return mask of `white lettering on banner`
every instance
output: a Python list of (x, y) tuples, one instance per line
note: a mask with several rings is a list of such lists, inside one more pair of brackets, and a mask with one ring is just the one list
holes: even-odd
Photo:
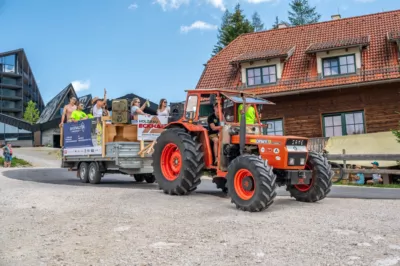
[(83, 155), (101, 155), (102, 153), (102, 147), (98, 146), (96, 147), (77, 148), (72, 148), (64, 149), (63, 154), (64, 152), (64, 156)]
[(152, 141), (157, 139), (164, 130), (163, 127), (165, 127), (168, 123), (168, 116), (150, 116), (138, 115), (138, 119), (136, 120), (132, 120), (132, 124), (137, 124), (137, 135), (139, 140), (145, 140)]

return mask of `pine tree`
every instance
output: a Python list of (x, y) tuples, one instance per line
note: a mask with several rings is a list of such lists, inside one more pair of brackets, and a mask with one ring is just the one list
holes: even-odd
[(259, 15), (257, 12), (255, 12), (252, 17), (252, 25), (254, 29), (255, 33), (256, 32), (264, 30), (264, 24), (263, 24)]
[(220, 28), (219, 27), (218, 32), (217, 39), (218, 37), (218, 42), (214, 47), (213, 51), (213, 55), (217, 54), (218, 52), (222, 50), (224, 45), (222, 44), (221, 39), (222, 41), (222, 36), (227, 27), (229, 22), (229, 18), (230, 18), (232, 14), (230, 13), (228, 9), (227, 10), (226, 9), (222, 18), (222, 22)]
[(40, 114), (39, 110), (36, 107), (36, 103), (31, 100), (31, 101), (28, 102), (24, 115), (24, 120), (32, 124), (36, 123), (39, 118)]
[(288, 11), (289, 16), (289, 20), (291, 24), (291, 25), (295, 26), (309, 24), (318, 22), (321, 17), (321, 15), (320, 14), (316, 12), (316, 7), (310, 7), (308, 0), (291, 0), (293, 1), (289, 4), (292, 11)]
[(225, 11), (222, 21), (221, 27), (218, 34), (218, 42), (214, 47), (212, 56), (220, 51), (231, 42), (235, 39), (242, 34), (247, 33), (254, 32), (254, 28), (250, 22), (245, 16), (240, 8), (240, 4), (237, 4), (235, 7), (234, 13), (230, 13), (229, 11)]
[(276, 19), (273, 25), (272, 24), (272, 29), (278, 29), (278, 25), (280, 24), (278, 16), (276, 16)]

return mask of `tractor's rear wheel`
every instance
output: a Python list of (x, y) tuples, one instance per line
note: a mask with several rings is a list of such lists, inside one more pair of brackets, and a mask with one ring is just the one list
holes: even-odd
[(291, 197), (294, 197), (297, 201), (308, 202), (315, 202), (324, 199), (329, 193), (331, 189), (332, 183), (332, 177), (334, 173), (331, 169), (331, 166), (328, 162), (327, 158), (318, 153), (314, 152), (310, 152), (306, 166), (307, 171), (308, 169), (313, 171), (311, 180), (309, 185), (289, 185), (287, 189), (290, 193)]
[(231, 201), (235, 204), (237, 208), (244, 211), (257, 212), (267, 209), (273, 202), (276, 195), (276, 176), (273, 172), (271, 166), (260, 158), (254, 155), (242, 155), (233, 160), (229, 166), (227, 175), (228, 193), (231, 197)]
[(161, 189), (167, 194), (174, 195), (185, 195), (195, 190), (200, 183), (201, 174), (204, 167), (203, 153), (201, 149), (202, 144), (197, 142), (194, 138), (183, 129), (179, 128), (171, 128), (166, 130), (158, 137), (157, 142), (154, 147), (154, 151), (152, 155), (153, 161), (154, 176)]

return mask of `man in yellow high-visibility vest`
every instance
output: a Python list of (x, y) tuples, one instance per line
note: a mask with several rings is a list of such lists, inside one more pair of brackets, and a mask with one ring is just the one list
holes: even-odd
[[(245, 113), (246, 124), (256, 124), (256, 112), (254, 107), (250, 104), (246, 104)], [(241, 120), (241, 116), (243, 108), (243, 104), (240, 104), (238, 108), (238, 112), (239, 122), (239, 124)]]
[(71, 117), (72, 121), (75, 122), (82, 120), (93, 118), (93, 115), (89, 114), (88, 116), (83, 110), (84, 107), (82, 103), (80, 103), (75, 111), (72, 112)]

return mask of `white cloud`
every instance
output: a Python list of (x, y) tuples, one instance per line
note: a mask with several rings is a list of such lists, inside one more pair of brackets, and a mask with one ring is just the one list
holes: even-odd
[(189, 4), (190, 0), (155, 0), (154, 4), (155, 3), (156, 3), (160, 5), (164, 11), (168, 10), (169, 9), (178, 9), (181, 5), (185, 4)]
[(276, 0), (248, 0), (246, 1), (250, 3), (257, 4), (267, 2), (272, 2)]
[(136, 10), (139, 6), (135, 3), (134, 3), (130, 5), (129, 4), (128, 9), (132, 10)]
[(76, 80), (71, 82), (76, 92), (83, 91), (83, 90), (87, 90), (89, 89), (91, 84), (90, 80), (86, 80), (84, 81), (80, 80)]
[(221, 9), (219, 10), (225, 11), (226, 9), (225, 5), (224, 4), (224, 0), (207, 0), (208, 3), (212, 5), (216, 8)]
[(201, 5), (202, 2), (206, 2), (208, 4), (212, 5), (212, 6), (221, 10), (224, 11), (226, 10), (225, 4), (225, 0), (155, 0), (153, 3), (159, 4), (162, 8), (165, 12), (166, 11), (170, 9), (178, 9), (183, 5), (189, 5), (191, 1), (192, 2), (197, 2), (197, 5)]
[(214, 25), (201, 21), (197, 21), (188, 26), (181, 26), (180, 31), (183, 33), (187, 33), (192, 30), (198, 29), (199, 30), (215, 30), (219, 27), (215, 25)]

